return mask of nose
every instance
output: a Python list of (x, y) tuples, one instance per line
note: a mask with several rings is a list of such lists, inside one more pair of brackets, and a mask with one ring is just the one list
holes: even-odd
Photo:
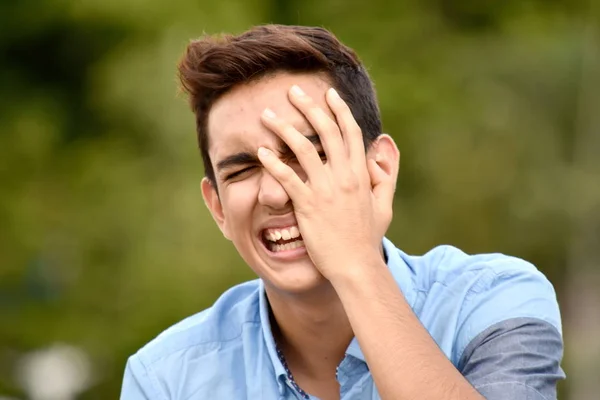
[(260, 184), (258, 196), (258, 202), (262, 205), (276, 210), (280, 210), (291, 206), (291, 200), (283, 187), (270, 173), (263, 169), (261, 178), (260, 179)]

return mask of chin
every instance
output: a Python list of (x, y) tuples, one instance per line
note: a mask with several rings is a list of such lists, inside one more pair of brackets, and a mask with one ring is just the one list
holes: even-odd
[(266, 286), (283, 294), (294, 295), (300, 295), (309, 293), (330, 284), (328, 280), (323, 276), (315, 266), (304, 248), (276, 254), (265, 248), (262, 244), (246, 252), (242, 252), (238, 250), (246, 262), (259, 277), (264, 281)]
[(268, 277), (266, 275), (263, 279), (267, 285), (280, 292), (290, 295), (301, 295), (310, 293), (323, 287), (326, 285), (329, 286), (329, 282), (312, 264), (303, 268), (296, 268), (286, 271), (277, 271), (277, 273)]

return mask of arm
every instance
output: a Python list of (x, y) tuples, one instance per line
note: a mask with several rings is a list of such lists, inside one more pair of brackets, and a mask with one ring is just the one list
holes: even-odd
[[(398, 151), (390, 137), (382, 134), (365, 155), (361, 132), (348, 107), (333, 89), (327, 92), (326, 99), (335, 117), (335, 121), (296, 87), (290, 93), (290, 100), (306, 117), (318, 133), (328, 160), (324, 165), (311, 143), (290, 125), (270, 112), (265, 112), (262, 117), (263, 123), (281, 138), (294, 151), (308, 178), (302, 181), (292, 169), (266, 149), (259, 149), (258, 156), (264, 167), (282, 184), (294, 204), (294, 210), (307, 251), (315, 267), (329, 280), (339, 296), (383, 399), (408, 400), (425, 398), (446, 399), (482, 399), (481, 395), (446, 357), (414, 314), (383, 261), (378, 249), (391, 220), (393, 196), (397, 174)], [(473, 336), (495, 323), (488, 318), (523, 315), (517, 310), (542, 304), (549, 315), (558, 316), (558, 310), (551, 285), (535, 274), (531, 274), (519, 266), (515, 270), (517, 274), (506, 279), (498, 279), (497, 285), (482, 293), (480, 300), (471, 303), (462, 324), (466, 329), (457, 340), (462, 351)], [(496, 383), (481, 385), (482, 390), (490, 391)], [(540, 297), (533, 296), (532, 287), (539, 291)], [(530, 398), (525, 394), (511, 399)], [(493, 399), (503, 399), (507, 397), (489, 397)], [(498, 366), (488, 361), (488, 366)], [(511, 382), (497, 381), (505, 385)]]
[(556, 399), (557, 382), (565, 377), (560, 365), (563, 352), (563, 343), (560, 331), (560, 315), (554, 291), (547, 279), (532, 266), (517, 259), (507, 258), (495, 262), (495, 269), (485, 270), (462, 307), (461, 317), (457, 324), (456, 349), (460, 358), (454, 366), (439, 349), (410, 308), (386, 266), (376, 260), (368, 269), (357, 266), (345, 269), (359, 273), (338, 275), (332, 282), (341, 299), (382, 397), (406, 399), (419, 398), (462, 399), (479, 398), (473, 388), (487, 399), (502, 400), (545, 400)]
[(393, 195), (398, 168), (399, 152), (390, 136), (380, 135), (366, 155), (361, 131), (346, 104), (332, 88), (327, 91), (326, 99), (335, 117), (335, 121), (297, 87), (290, 89), (290, 101), (302, 112), (319, 135), (327, 157), (325, 165), (321, 160), (312, 143), (287, 122), (279, 118), (269, 109), (262, 114), (263, 124), (279, 136), (295, 154), (307, 177), (303, 180), (268, 149), (260, 148), (258, 154), (261, 163), (282, 185), (291, 198), (301, 234), (312, 263), (332, 284), (336, 290), (367, 360), (382, 398), (398, 400), (429, 399), (482, 399), (479, 395), (445, 357), (411, 310), (383, 261), (379, 250), (382, 238), (391, 220)]
[(351, 266), (345, 269), (355, 273), (342, 275), (332, 282), (342, 302), (373, 376), (382, 399), (482, 399), (481, 395), (477, 392), (445, 356), (414, 314), (383, 261), (379, 258), (367, 266)]
[[(517, 400), (521, 399), (542, 400), (556, 399), (556, 387), (559, 380), (564, 378), (564, 373), (560, 367), (563, 351), (559, 308), (555, 293), (549, 281), (530, 264), (514, 258), (502, 256), (487, 261), (478, 279), (474, 281), (462, 306), (456, 326), (456, 335), (452, 358), (456, 368), (447, 361), (445, 366), (450, 366), (454, 372), (459, 372), (484, 398), (498, 400)], [(425, 351), (419, 352), (418, 330), (409, 331), (410, 319), (406, 320), (402, 313), (414, 317), (403, 296), (399, 299), (390, 293), (386, 297), (384, 289), (394, 289), (380, 280), (378, 289), (368, 296), (370, 278), (362, 276), (361, 280), (345, 279), (343, 274), (334, 283), (346, 307), (350, 319), (353, 314), (362, 312), (361, 317), (355, 316), (353, 324), (362, 349), (368, 359), (370, 350), (381, 344), (381, 340), (387, 336), (380, 333), (372, 326), (379, 324), (382, 333), (384, 313), (376, 316), (377, 303), (394, 304), (399, 308), (394, 311), (392, 306), (387, 315), (395, 319), (404, 318), (396, 325), (397, 351), (411, 368), (396, 376), (406, 376), (419, 370), (428, 370), (428, 377), (435, 377), (430, 387), (415, 390), (433, 390), (447, 384), (445, 397), (436, 398), (451, 398), (453, 392), (460, 389), (448, 379), (450, 370), (441, 368), (443, 364), (427, 365), (433, 358), (428, 359)], [(384, 344), (380, 356), (369, 363), (374, 369), (376, 363), (381, 363), (386, 353)], [(462, 260), (446, 258), (442, 262), (466, 267)], [(417, 375), (412, 379), (402, 379), (416, 384)], [(422, 330), (429, 342), (433, 343), (428, 333)], [(370, 349), (363, 343), (372, 340)], [(380, 376), (385, 377), (386, 369), (382, 369)], [(453, 283), (448, 283), (450, 290)], [(359, 336), (359, 328), (363, 336)]]

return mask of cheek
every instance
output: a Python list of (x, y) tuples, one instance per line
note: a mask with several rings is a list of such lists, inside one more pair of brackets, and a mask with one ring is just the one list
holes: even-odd
[[(239, 237), (248, 234), (248, 228), (252, 226), (253, 220), (254, 209), (257, 202), (257, 185), (249, 180), (233, 183), (227, 189), (227, 193), (223, 200), (223, 204), (226, 221), (232, 237)], [(247, 229), (240, 229), (245, 226)]]

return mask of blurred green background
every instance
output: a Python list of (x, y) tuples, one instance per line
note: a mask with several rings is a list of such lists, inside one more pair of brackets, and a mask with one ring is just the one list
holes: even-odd
[(390, 238), (405, 251), (418, 254), (445, 242), (471, 252), (506, 252), (534, 262), (555, 284), (562, 310), (566, 347), (564, 367), (569, 379), (560, 386), (561, 399), (598, 399), (600, 379), (600, 69), (600, 6), (598, 0), (423, 0), (419, 1), (353, 0), (169, 0), (5, 0), (0, 3), (0, 399), (117, 399), (126, 358), (169, 325), (210, 305), (226, 287), (255, 277), (215, 226), (202, 201), (199, 183), (203, 174), (195, 137), (194, 117), (177, 89), (176, 65), (189, 39), (206, 33), (241, 32), (251, 26), (268, 22), (325, 26), (360, 54), (377, 86), (385, 129), (396, 139), (403, 156)]

